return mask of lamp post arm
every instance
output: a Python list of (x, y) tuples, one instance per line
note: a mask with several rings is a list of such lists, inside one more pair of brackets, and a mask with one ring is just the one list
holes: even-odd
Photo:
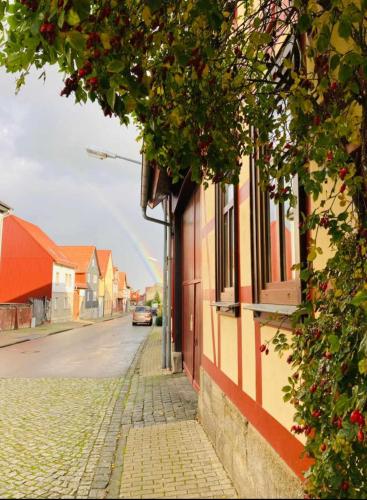
[(140, 165), (141, 165), (141, 161), (137, 161), (129, 158), (118, 155), (117, 155), (112, 156), (111, 154), (111, 157), (125, 160), (126, 161)]

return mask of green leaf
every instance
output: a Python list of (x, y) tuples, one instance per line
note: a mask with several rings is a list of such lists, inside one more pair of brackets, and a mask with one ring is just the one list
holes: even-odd
[(66, 40), (71, 46), (73, 48), (79, 52), (84, 50), (86, 45), (86, 41), (84, 37), (80, 32), (76, 31), (72, 31), (70, 32), (69, 32), (66, 38)]
[(125, 66), (123, 62), (124, 61), (119, 60), (111, 60), (107, 66), (107, 70), (110, 72), (115, 73), (121, 72), (124, 68)]
[(339, 23), (339, 25), (338, 32), (341, 37), (345, 39), (349, 38), (351, 36), (352, 24), (350, 18), (342, 17)]
[(87, 18), (90, 12), (90, 4), (91, 4), (90, 0), (73, 0), (73, 5), (75, 10), (78, 14), (81, 20)]
[(367, 301), (367, 290), (362, 290), (358, 292), (357, 292), (351, 301), (351, 302), (354, 306), (358, 306), (362, 304)]
[(116, 93), (115, 90), (110, 88), (106, 93), (106, 98), (108, 103), (112, 110), (114, 110), (115, 106), (116, 97)]
[(339, 338), (335, 335), (329, 335), (328, 337), (328, 341), (330, 344), (330, 349), (332, 353), (335, 353), (339, 351), (340, 347), (340, 343)]
[(366, 358), (359, 360), (358, 367), (359, 371), (362, 375), (367, 373), (367, 358)]
[(72, 26), (78, 25), (80, 22), (80, 18), (77, 12), (72, 8), (68, 11), (66, 21)]
[(351, 66), (344, 64), (343, 63), (340, 67), (339, 72), (339, 79), (342, 84), (346, 83), (348, 79), (352, 76), (353, 70)]
[(302, 14), (298, 22), (298, 27), (300, 32), (303, 33), (307, 31), (312, 25), (312, 21), (310, 16), (308, 15), (310, 14)]

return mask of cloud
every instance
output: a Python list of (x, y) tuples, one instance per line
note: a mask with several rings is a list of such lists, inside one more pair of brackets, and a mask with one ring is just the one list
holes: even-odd
[(15, 92), (14, 76), (0, 72), (0, 199), (14, 208), (17, 215), (37, 224), (59, 244), (94, 244), (101, 248), (111, 248), (117, 265), (126, 272), (132, 285), (141, 288), (152, 283), (154, 276), (141, 252), (141, 248), (160, 260), (162, 259), (162, 227), (142, 220), (139, 204), (140, 188), (140, 166), (118, 160), (97, 160), (86, 156), (85, 147), (93, 146), (135, 159), (140, 159), (140, 146), (135, 139), (138, 133), (134, 126), (122, 127), (116, 119), (105, 118), (96, 104), (75, 105), (72, 98), (62, 98), (58, 95), (62, 86), (62, 75), (50, 68), (45, 84), (37, 78), (37, 74), (33, 71), (25, 86), (16, 97)]

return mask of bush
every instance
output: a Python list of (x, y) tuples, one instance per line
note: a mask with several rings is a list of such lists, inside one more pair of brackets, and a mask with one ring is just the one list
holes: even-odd
[(157, 316), (156, 319), (156, 323), (155, 321), (156, 326), (162, 326), (162, 316)]

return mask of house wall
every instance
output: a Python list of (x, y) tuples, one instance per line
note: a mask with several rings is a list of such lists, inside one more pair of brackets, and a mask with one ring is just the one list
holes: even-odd
[(51, 322), (60, 321), (71, 321), (73, 318), (74, 294), (75, 282), (75, 270), (54, 263), (53, 268), (52, 301), (51, 314)]
[(249, 165), (244, 162), (240, 178), (238, 195), (239, 201), (239, 293), (241, 306), (239, 317), (228, 316), (210, 305), (215, 299), (215, 190), (213, 186), (201, 192), (201, 216), (203, 300), (203, 326), (202, 330), (203, 352), (201, 364), (199, 403), (199, 417), (242, 498), (300, 498), (302, 471), (307, 469), (310, 463), (307, 459), (301, 458), (304, 443), (290, 432), (293, 421), (293, 407), (283, 401), (282, 387), (286, 385), (291, 372), (285, 356), (281, 357), (270, 348), (269, 356), (260, 353), (259, 346), (270, 339), (278, 331), (275, 327), (262, 325), (252, 310), (244, 309), (244, 304), (252, 303), (251, 243)]
[(113, 286), (114, 278), (113, 265), (111, 256), (110, 255), (107, 267), (106, 274), (104, 278), (104, 316), (109, 316), (112, 314), (113, 304)]
[(93, 319), (98, 318), (98, 314), (99, 306), (98, 302), (99, 290), (99, 276), (100, 278), (98, 263), (95, 252), (94, 252), (92, 257), (87, 271), (86, 276), (87, 289), (85, 290), (85, 294), (80, 294), (81, 305), (80, 310), (80, 319)]
[(3, 221), (2, 248), (2, 254), (0, 264), (0, 302), (25, 302), (32, 297), (46, 297), (51, 300), (52, 292), (52, 275), (53, 261), (49, 254), (12, 218), (5, 217)]

